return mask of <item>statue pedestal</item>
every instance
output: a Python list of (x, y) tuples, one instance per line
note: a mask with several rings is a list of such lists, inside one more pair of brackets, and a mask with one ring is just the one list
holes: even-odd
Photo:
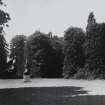
[(30, 75), (23, 75), (23, 81), (26, 82), (31, 82)]

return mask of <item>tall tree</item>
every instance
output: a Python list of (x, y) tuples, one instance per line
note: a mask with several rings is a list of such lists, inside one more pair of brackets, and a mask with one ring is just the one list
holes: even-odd
[[(7, 23), (10, 19), (10, 18), (9, 14), (4, 11), (0, 9), (0, 75), (2, 75), (5, 70), (7, 65), (6, 66), (7, 62), (7, 46), (6, 41), (4, 35), (3, 27), (8, 26)], [(0, 0), (0, 6), (3, 6), (5, 4), (1, 1), (3, 0)]]
[[(93, 15), (91, 20), (93, 20), (93, 22), (88, 22), (86, 32), (86, 47), (85, 45), (86, 51), (86, 55), (87, 59), (86, 62), (89, 66), (89, 70), (87, 71), (89, 71), (94, 75), (97, 77), (105, 78), (105, 65), (104, 67), (105, 61), (105, 23), (100, 23), (102, 24), (96, 23), (96, 21), (94, 15)], [(90, 17), (90, 13), (88, 19), (88, 21)]]
[(105, 46), (104, 48), (105, 42), (105, 23), (101, 24), (98, 24), (94, 25), (94, 29), (93, 27), (88, 30), (87, 33), (87, 41), (86, 50), (87, 62), (89, 65), (89, 71), (94, 72), (93, 74), (95, 75), (95, 73), (98, 77), (101, 73), (103, 75), (102, 78), (105, 78), (105, 65), (104, 67), (105, 61), (105, 56), (104, 51), (105, 53)]
[(3, 35), (1, 33), (0, 36), (0, 73), (1, 75), (4, 74), (5, 71), (7, 67), (7, 55), (8, 53), (6, 41)]
[(91, 63), (91, 59), (90, 58), (97, 52), (95, 51), (97, 46), (96, 44), (97, 40), (100, 36), (98, 34), (98, 23), (97, 25), (96, 20), (93, 12), (90, 12), (89, 16), (88, 17), (87, 25), (86, 30), (86, 42), (85, 46), (86, 50), (85, 49), (86, 53), (86, 59), (87, 57), (86, 62), (87, 63), (89, 64), (89, 70), (91, 70), (91, 65), (90, 67)]
[(10, 58), (13, 62), (13, 66), (15, 71), (16, 71), (16, 74), (18, 77), (22, 77), (23, 75), (24, 70), (25, 72), (25, 52), (26, 54), (25, 49), (26, 37), (23, 35), (16, 35), (11, 41), (10, 47), (11, 53), (10, 54)]
[(71, 27), (69, 28), (65, 31), (64, 40), (65, 41), (64, 52), (65, 57), (64, 62), (63, 73), (65, 77), (68, 76), (66, 77), (72, 76), (77, 72), (78, 68), (84, 67), (83, 66), (85, 62), (85, 56), (83, 48), (83, 46), (82, 46), (85, 40), (85, 35), (82, 29), (80, 28), (75, 27)]

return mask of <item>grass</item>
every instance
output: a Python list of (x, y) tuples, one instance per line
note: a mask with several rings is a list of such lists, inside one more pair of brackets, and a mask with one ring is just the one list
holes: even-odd
[[(105, 105), (105, 96), (97, 96), (99, 95), (93, 96), (88, 96), (90, 95), (82, 96), (78, 96), (81, 94), (85, 94), (89, 93), (87, 91), (83, 91), (81, 87), (39, 87), (41, 88), (36, 87), (34, 88), (20, 88), (14, 89), (16, 88), (12, 89), (0, 89), (0, 105)], [(73, 97), (74, 96), (76, 97)]]

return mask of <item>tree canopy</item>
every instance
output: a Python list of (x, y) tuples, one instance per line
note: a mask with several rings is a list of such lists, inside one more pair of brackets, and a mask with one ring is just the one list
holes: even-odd
[[(9, 26), (7, 24), (10, 19), (10, 17), (8, 13), (3, 10), (0, 9), (0, 75), (3, 75), (5, 71), (7, 68), (7, 57), (8, 51), (6, 41), (4, 35), (3, 27), (5, 26)], [(3, 6), (4, 2), (3, 4), (2, 0), (0, 0), (0, 6)]]
[(22, 77), (23, 75), (24, 70), (25, 72), (25, 49), (26, 37), (23, 35), (16, 35), (11, 41), (10, 47), (11, 53), (10, 54), (10, 58), (12, 62), (13, 68), (15, 69), (12, 69), (16, 71), (16, 75), (19, 77)]
[(83, 66), (85, 62), (85, 56), (83, 48), (83, 46), (82, 46), (85, 40), (85, 34), (81, 28), (73, 27), (68, 28), (65, 32), (64, 39), (65, 42), (64, 51), (65, 58), (64, 61), (64, 69), (63, 67), (64, 72), (63, 75), (69, 77), (67, 76), (72, 76), (77, 72), (77, 68), (83, 67)]
[[(56, 77), (60, 75), (61, 73), (61, 71), (59, 71), (59, 66), (57, 65), (61, 62), (57, 61), (60, 59), (57, 58), (56, 51), (51, 45), (51, 39), (52, 41), (51, 37), (50, 39), (48, 35), (40, 32), (37, 32), (35, 33), (29, 37), (27, 42), (28, 50), (29, 66), (31, 67), (33, 64), (33, 62), (37, 62), (34, 64), (40, 68), (38, 72), (39, 72), (40, 76), (45, 77)], [(35, 72), (35, 67), (34, 70)]]

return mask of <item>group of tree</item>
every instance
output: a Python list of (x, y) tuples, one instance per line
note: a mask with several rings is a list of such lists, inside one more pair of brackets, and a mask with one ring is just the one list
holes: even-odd
[(27, 37), (23, 35), (17, 35), (11, 40), (10, 47), (10, 52), (9, 59), (10, 59), (8, 63), (9, 63), (9, 68), (11, 72), (15, 72), (13, 73), (18, 77), (22, 77), (25, 70), (27, 70), (32, 77), (38, 76), (41, 77), (53, 78), (56, 77), (61, 77), (62, 75), (63, 58), (62, 47), (63, 44), (61, 43), (64, 42), (57, 37), (52, 37), (52, 34), (50, 33), (46, 34), (39, 31), (36, 31), (36, 32), (28, 37)]
[[(88, 79), (93, 78), (91, 79), (98, 78), (105, 78), (105, 23), (97, 23), (93, 12), (90, 13), (88, 17), (86, 30), (85, 32), (82, 28), (74, 27), (69, 27), (64, 33), (64, 37), (59, 37), (56, 35), (52, 35), (52, 31), (46, 34), (42, 32), (38, 31), (27, 37), (24, 35), (17, 35), (13, 37), (10, 43), (10, 46), (7, 45), (4, 35), (5, 35), (4, 28), (6, 25), (8, 28), (8, 24), (7, 24), (10, 19), (10, 18), (9, 14), (4, 11), (0, 9), (0, 77), (7, 76), (7, 78), (12, 76), (17, 77), (22, 77), (24, 72), (26, 72), (26, 74), (30, 74), (33, 77), (38, 77), (53, 78), (57, 77), (72, 78), (84, 78)], [(0, 6), (7, 6), (1, 1), (3, 0), (0, 0)], [(9, 59), (7, 62), (7, 58)]]
[[(1, 9), (0, 10), (0, 76), (2, 76), (5, 72), (8, 66), (7, 62), (8, 50), (8, 46), (5, 39), (4, 34), (5, 34), (3, 29), (5, 26), (8, 27), (8, 24), (7, 24), (10, 19), (10, 17), (8, 13)], [(0, 8), (3, 6), (7, 6), (2, 2), (4, 1), (0, 0)]]
[(66, 32), (65, 30), (64, 41), (65, 41), (64, 50), (63, 49), (65, 57), (64, 59), (63, 74), (65, 78), (83, 78), (88, 79), (103, 78), (101, 79), (105, 78), (105, 23), (97, 23), (93, 12), (91, 12), (88, 17), (87, 25), (85, 33), (82, 29), (73, 27), (68, 28)]
[[(21, 75), (23, 73), (25, 68), (27, 68), (27, 69), (34, 78), (34, 76), (47, 77), (49, 78), (54, 77), (74, 78), (105, 78), (105, 23), (97, 23), (95, 18), (93, 12), (91, 12), (88, 17), (86, 32), (81, 28), (75, 27), (69, 27), (66, 31), (65, 30), (64, 37), (53, 36), (51, 32), (47, 34), (37, 31), (33, 34), (28, 37), (25, 37), (25, 38), (21, 35), (15, 36), (11, 41), (11, 46), (12, 44), (11, 50), (11, 54), (15, 52), (16, 50), (17, 55), (15, 55), (15, 63), (18, 64), (13, 67), (18, 69), (14, 69), (18, 72), (21, 71)], [(24, 60), (22, 61), (23, 58), (25, 58), (25, 62)], [(16, 60), (18, 58), (21, 60)], [(20, 65), (24, 65), (22, 66), (20, 68)], [(25, 42), (24, 43), (24, 44), (21, 43)], [(19, 49), (22, 48), (21, 50)]]

